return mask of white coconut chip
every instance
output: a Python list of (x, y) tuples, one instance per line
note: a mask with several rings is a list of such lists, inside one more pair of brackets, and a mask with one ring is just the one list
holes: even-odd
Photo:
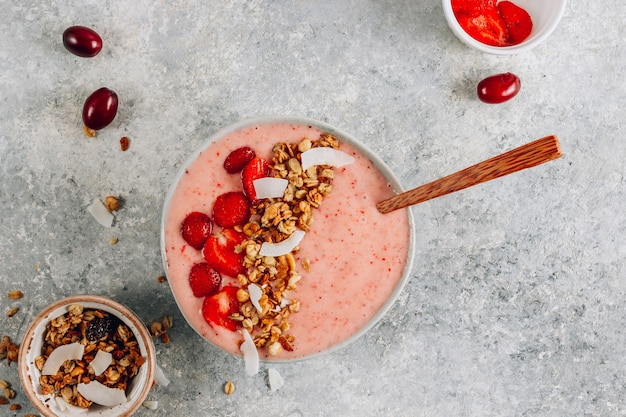
[(87, 384), (83, 383), (78, 383), (77, 388), (78, 392), (87, 400), (103, 406), (111, 407), (126, 403), (127, 401), (126, 395), (124, 390), (108, 387), (95, 380)]
[(286, 239), (278, 243), (264, 242), (261, 246), (259, 253), (260, 256), (270, 256), (275, 257), (279, 256), (284, 255), (291, 252), (295, 248), (296, 248), (305, 235), (304, 231), (297, 229)]
[(168, 378), (165, 375), (162, 369), (157, 365), (155, 366), (154, 381), (155, 383), (164, 387), (168, 386), (170, 382)]
[(158, 401), (151, 401), (147, 400), (142, 403), (142, 405), (145, 407), (151, 410), (156, 410), (158, 407)]
[(320, 147), (316, 148), (313, 148), (306, 151), (301, 154), (301, 161), (302, 169), (306, 170), (311, 167), (317, 165), (328, 165), (336, 167), (339, 167), (351, 164), (355, 161), (354, 157), (342, 151), (333, 148), (325, 147)]
[(248, 285), (248, 291), (250, 298), (250, 300), (253, 305), (257, 310), (260, 313), (262, 313), (263, 309), (260, 304), (260, 300), (263, 294), (263, 292), (262, 288), (257, 285), (253, 283), (252, 283)]
[(259, 370), (259, 358), (258, 351), (250, 334), (246, 329), (241, 329), (244, 337), (244, 342), (240, 346), (240, 351), (242, 352), (245, 365), (246, 372), (248, 376), (253, 376), (257, 374)]
[(46, 361), (42, 369), (42, 375), (52, 375), (56, 374), (62, 364), (67, 360), (77, 360), (82, 359), (84, 352), (84, 346), (81, 344), (76, 342), (70, 344), (62, 345), (53, 350)]
[(271, 391), (274, 392), (281, 388), (284, 384), (284, 380), (277, 370), (273, 368), (268, 368), (268, 376), (269, 386)]
[(114, 216), (102, 202), (102, 201), (98, 199), (94, 199), (92, 203), (87, 209), (99, 223), (103, 226), (107, 227), (111, 227), (114, 219)]
[(282, 198), (288, 185), (288, 180), (282, 178), (264, 177), (257, 179), (253, 180), (253, 184), (255, 191), (255, 196), (257, 199), (276, 198)]
[(95, 376), (98, 376), (107, 369), (112, 362), (113, 357), (111, 353), (102, 351), (103, 350), (98, 350), (93, 360), (89, 365), (90, 365), (94, 372)]
[(80, 414), (86, 414), (89, 410), (88, 408), (84, 408), (72, 405), (67, 402), (60, 396), (56, 396), (54, 399), (56, 404), (60, 411), (65, 411), (69, 412), (68, 414), (72, 416)]

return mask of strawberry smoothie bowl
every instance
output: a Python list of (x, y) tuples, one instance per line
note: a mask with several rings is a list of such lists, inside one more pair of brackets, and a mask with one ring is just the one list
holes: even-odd
[(219, 131), (190, 157), (178, 174), (166, 198), (163, 211), (161, 245), (164, 266), (175, 300), (191, 327), (207, 341), (229, 353), (271, 362), (300, 360), (335, 350), (355, 340), (375, 325), (391, 306), (409, 279), (414, 250), (414, 231), (411, 211), (404, 208), (384, 215), (377, 211), (376, 203), (401, 191), (400, 184), (381, 160), (352, 137), (324, 123), (302, 118), (267, 117), (243, 121)]

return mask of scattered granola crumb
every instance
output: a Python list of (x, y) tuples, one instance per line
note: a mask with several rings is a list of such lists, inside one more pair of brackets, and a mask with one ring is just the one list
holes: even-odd
[(16, 307), (18, 306), (10, 308), (7, 312), (7, 317), (12, 317), (19, 311), (19, 307)]
[(224, 393), (228, 395), (229, 395), (233, 394), (235, 390), (235, 386), (233, 382), (231, 381), (229, 381), (225, 383), (224, 388)]
[(170, 316), (164, 316), (162, 320), (153, 322), (150, 327), (150, 332), (153, 337), (160, 337), (163, 344), (170, 344), (170, 339), (167, 331), (172, 327), (173, 323), (173, 318)]
[(8, 336), (3, 336), (3, 337), (0, 343), (0, 360), (7, 359), (7, 365), (9, 365), (13, 362), (17, 361), (18, 357), (19, 348), (17, 344), (12, 343)]
[(118, 242), (119, 241), (117, 237), (111, 237), (109, 241), (110, 245), (116, 245)]
[(19, 290), (15, 290), (8, 293), (8, 297), (11, 299), (19, 299), (23, 298), (24, 294)]
[(157, 277), (157, 282), (160, 283), (166, 282), (167, 280), (166, 276), (162, 275), (161, 275)]
[(130, 139), (127, 137), (125, 136), (120, 139), (120, 148), (122, 152), (127, 151), (130, 145)]
[(8, 402), (4, 397), (0, 397), (0, 405), (4, 405), (8, 404)]
[(114, 196), (110, 195), (105, 198), (105, 204), (108, 210), (111, 212), (118, 210), (119, 206), (119, 199)]
[(9, 408), (12, 411), (16, 411), (21, 409), (21, 405), (16, 403), (12, 404), (11, 404)]
[(93, 129), (88, 128), (87, 126), (83, 126), (83, 131), (86, 137), (90, 138), (94, 138), (96, 135), (96, 131)]

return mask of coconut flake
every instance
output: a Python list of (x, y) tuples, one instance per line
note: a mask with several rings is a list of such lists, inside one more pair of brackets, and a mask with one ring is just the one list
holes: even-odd
[(83, 383), (78, 383), (77, 388), (78, 392), (87, 400), (103, 406), (107, 406), (110, 407), (122, 404), (127, 402), (126, 394), (124, 390), (108, 387), (95, 380), (87, 384)]
[(305, 232), (301, 230), (297, 229), (286, 239), (278, 243), (264, 242), (261, 246), (259, 253), (260, 256), (271, 256), (275, 257), (279, 256), (284, 255), (291, 252), (295, 248), (296, 248), (304, 236)]
[(98, 199), (94, 199), (92, 203), (87, 209), (99, 223), (103, 226), (107, 227), (111, 227), (114, 219), (113, 215), (102, 202)]
[(301, 161), (302, 169), (306, 170), (311, 167), (317, 165), (328, 165), (336, 167), (339, 167), (351, 164), (355, 161), (354, 157), (342, 151), (333, 148), (325, 147), (320, 147), (316, 148), (313, 148), (306, 151), (301, 154)]
[(250, 334), (246, 329), (241, 329), (244, 337), (244, 342), (240, 346), (240, 351), (242, 352), (245, 365), (246, 372), (249, 376), (253, 376), (257, 374), (259, 369), (259, 357), (257, 349), (252, 338)]
[(273, 368), (268, 368), (268, 378), (270, 389), (272, 392), (276, 391), (281, 388), (284, 384), (284, 380), (277, 370)]
[(46, 361), (42, 369), (42, 375), (52, 375), (56, 374), (62, 364), (67, 360), (77, 360), (82, 359), (84, 352), (84, 346), (77, 342), (69, 344), (62, 345), (54, 349)]
[(248, 285), (248, 290), (250, 298), (250, 300), (253, 305), (257, 310), (261, 314), (263, 310), (259, 302), (263, 294), (263, 290), (257, 285), (253, 283), (252, 283)]
[(103, 350), (98, 350), (93, 360), (90, 364), (94, 372), (95, 376), (99, 376), (103, 372), (105, 371), (112, 362), (113, 357), (111, 353), (102, 351)]
[(170, 382), (169, 380), (165, 375), (162, 369), (157, 365), (155, 367), (154, 379), (155, 383), (164, 387), (168, 386)]
[(288, 180), (281, 178), (265, 177), (253, 180), (253, 184), (255, 191), (255, 196), (257, 199), (274, 198), (279, 198), (283, 197), (286, 189), (288, 185)]
[(60, 396), (56, 396), (54, 399), (56, 404), (60, 411), (65, 411), (69, 412), (69, 415), (73, 416), (79, 414), (86, 414), (89, 410), (88, 408), (84, 408), (72, 405), (67, 402)]
[(156, 410), (158, 407), (158, 401), (153, 401), (145, 400), (142, 405), (147, 408), (151, 410)]

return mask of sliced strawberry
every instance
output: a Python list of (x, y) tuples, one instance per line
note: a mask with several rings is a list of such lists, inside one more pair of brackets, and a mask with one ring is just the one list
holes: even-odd
[(228, 192), (217, 197), (214, 204), (213, 211), (213, 220), (218, 226), (226, 228), (245, 224), (250, 218), (250, 204), (248, 199), (243, 192), (237, 191), (239, 192)]
[(202, 313), (205, 320), (209, 325), (216, 325), (221, 326), (233, 331), (237, 329), (239, 323), (236, 321), (229, 318), (230, 316), (239, 311), (239, 302), (237, 298), (237, 294), (238, 288), (233, 286), (225, 286), (221, 291), (209, 297), (205, 298), (202, 307)]
[(268, 161), (258, 157), (254, 157), (245, 167), (242, 172), (242, 178), (243, 188), (246, 195), (253, 203), (256, 199), (256, 194), (253, 183), (254, 180), (265, 177), (270, 175), (271, 171), (270, 165)]
[(190, 271), (189, 278), (189, 283), (195, 297), (207, 297), (217, 292), (221, 285), (222, 279), (219, 273), (215, 269), (211, 268), (209, 264), (205, 262), (200, 262), (193, 265)]
[(241, 251), (240, 253), (236, 253), (236, 247), (246, 239), (246, 235), (231, 229), (226, 228), (208, 238), (203, 250), (203, 255), (207, 263), (221, 274), (234, 277), (241, 273), (245, 273), (246, 269), (243, 265), (245, 251)]
[(245, 146), (236, 149), (231, 152), (226, 158), (223, 165), (226, 171), (231, 174), (237, 173), (243, 170), (243, 169), (256, 155), (253, 149), (249, 147)]
[(479, 41), (488, 45), (497, 46), (506, 46), (508, 36), (505, 22), (496, 11), (495, 7), (491, 13), (486, 12), (478, 15), (458, 15), (457, 19), (462, 27), (470, 36)]
[(532, 29), (532, 21), (530, 15), (523, 9), (509, 1), (502, 1), (497, 4), (497, 8), (508, 30), (508, 44), (513, 45), (521, 43), (523, 41), (529, 36)]
[(189, 245), (198, 250), (202, 249), (212, 230), (212, 224), (208, 215), (200, 212), (192, 212), (186, 216), (181, 225), (181, 233), (183, 238)]

